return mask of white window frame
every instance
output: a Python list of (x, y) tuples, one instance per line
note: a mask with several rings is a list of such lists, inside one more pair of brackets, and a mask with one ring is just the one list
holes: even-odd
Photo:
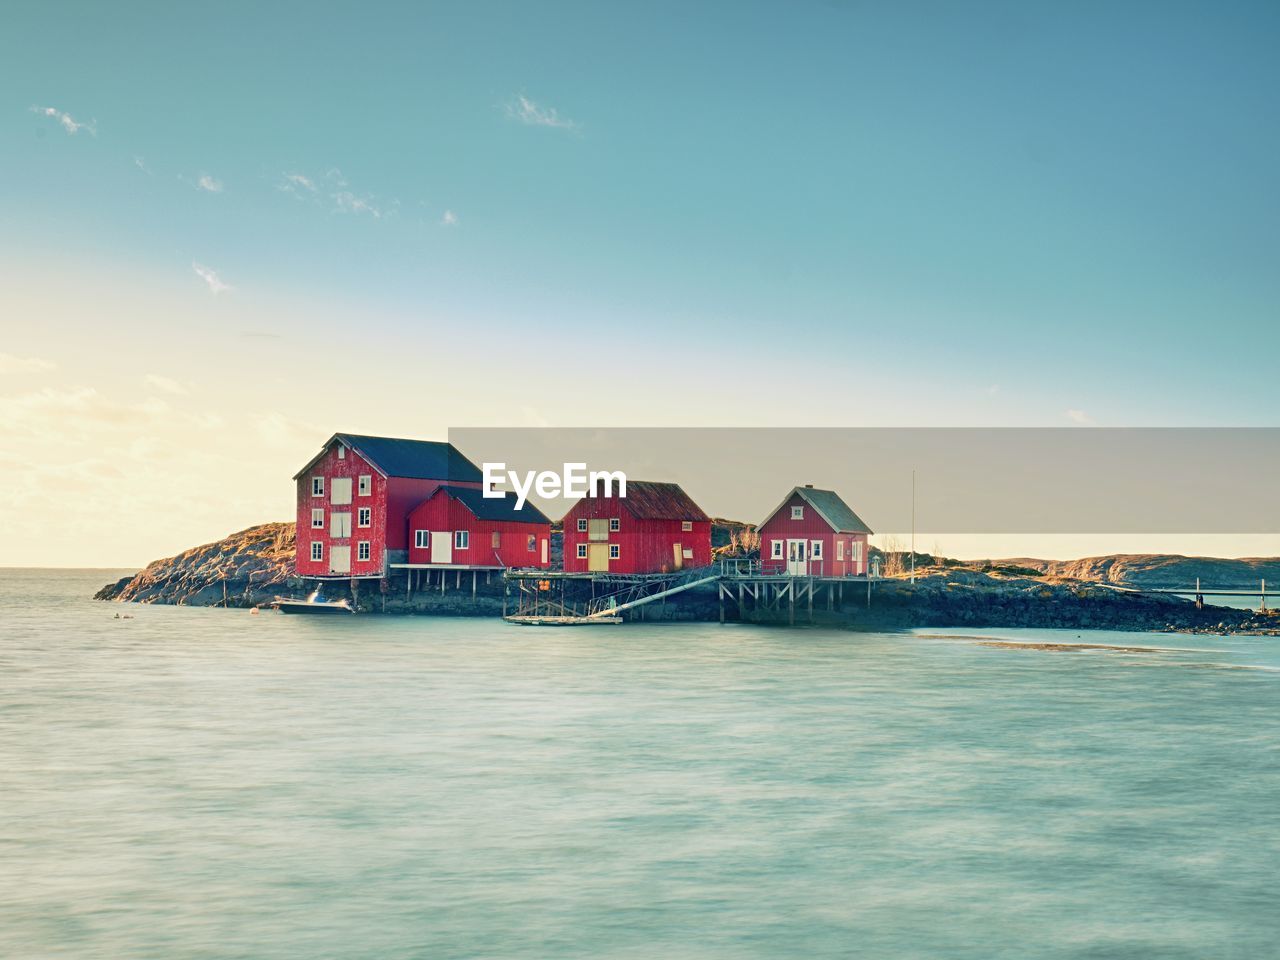
[(861, 562), (863, 558), (863, 540), (854, 540), (851, 544), (851, 558), (856, 562)]
[(371, 496), (372, 479), (372, 475), (359, 475), (358, 480), (358, 496)]
[(528, 552), (537, 552), (537, 538), (536, 534), (527, 534)]
[(823, 559), (823, 541), (818, 539), (811, 540), (811, 547), (809, 557), (812, 560), (819, 560)]
[(620, 544), (609, 544), (609, 560), (615, 560), (620, 558)]
[(610, 518), (609, 523), (609, 532), (620, 532), (620, 518)]
[(588, 559), (588, 545), (585, 543), (578, 543), (576, 549), (576, 555), (577, 559)]
[(836, 559), (839, 563), (845, 560), (845, 543), (843, 539), (836, 539)]
[(682, 521), (682, 532), (692, 532), (693, 528), (693, 522), (688, 520)]
[(359, 507), (357, 510), (357, 527), (362, 528), (367, 528), (371, 527), (371, 507)]
[(804, 520), (804, 509), (803, 505), (796, 505), (791, 507), (791, 520)]
[(346, 448), (344, 444), (339, 444), (337, 448), (337, 455), (338, 459), (345, 459), (346, 452)]
[(459, 530), (454, 532), (454, 550), (465, 550), (469, 549), (469, 530)]
[(314, 497), (318, 496), (322, 498), (325, 494), (325, 478), (322, 476), (311, 476), (311, 495)]
[(414, 531), (414, 543), (415, 549), (430, 549), (430, 530), (418, 529)]
[(577, 533), (586, 533), (588, 529), (588, 520), (585, 518), (579, 518), (577, 521)]
[(311, 512), (311, 529), (324, 529), (326, 525), (325, 510), (322, 508), (313, 508)]
[(358, 541), (357, 546), (357, 561), (366, 562), (371, 559), (371, 541)]
[(771, 559), (782, 559), (784, 555), (784, 542), (780, 539), (773, 539), (771, 542)]
[(322, 562), (324, 558), (324, 544), (320, 541), (312, 541), (310, 549), (310, 559), (314, 562)]

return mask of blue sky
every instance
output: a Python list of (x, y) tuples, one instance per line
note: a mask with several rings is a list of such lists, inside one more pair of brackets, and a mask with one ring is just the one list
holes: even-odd
[[(53, 4), (9, 0), (0, 22), (0, 315), (6, 316), (3, 455), (14, 462), (53, 455), (37, 438), (62, 430), (61, 465), (73, 473), (103, 456), (93, 423), (138, 420), (117, 446), (174, 448), (195, 423), (221, 464), (275, 471), (304, 460), (333, 428), (433, 436), (458, 423), (1166, 425), (1274, 424), (1280, 233), (1280, 133), (1273, 122), (1280, 76), (1280, 8), (1267, 4), (794, 3), (790, 4)], [(288, 489), (239, 504), (235, 518), (287, 504)], [(142, 453), (119, 470), (158, 472)]]

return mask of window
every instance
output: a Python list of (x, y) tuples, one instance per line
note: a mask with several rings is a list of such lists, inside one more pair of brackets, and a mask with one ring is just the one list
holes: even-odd
[(783, 551), (784, 545), (782, 540), (774, 539), (776, 540), (771, 541), (771, 559), (781, 559), (783, 556)]
[(324, 529), (325, 524), (325, 513), (323, 508), (313, 508), (311, 515), (311, 524), (312, 528)]
[(313, 476), (311, 479), (311, 484), (312, 496), (319, 496), (323, 497), (325, 492), (324, 485), (324, 476)]
[(856, 540), (851, 543), (851, 558), (856, 561), (860, 562), (863, 558), (863, 541), (859, 540)]
[(491, 538), (491, 545), (492, 549), (496, 550), (500, 548), (501, 540), (501, 533), (498, 531), (493, 531)]
[(427, 549), (430, 545), (430, 533), (426, 530), (414, 530), (414, 544), (416, 549)]
[(609, 544), (609, 559), (618, 559), (620, 555), (620, 546), (617, 544)]
[(576, 555), (578, 559), (587, 559), (587, 544), (583, 543), (577, 545), (577, 551)]
[(530, 534), (527, 538), (527, 548), (528, 552), (536, 552), (536, 535)]
[(822, 559), (823, 542), (820, 540), (813, 540), (812, 542), (811, 559)]
[(359, 507), (358, 513), (357, 523), (359, 527), (366, 528), (371, 526), (371, 508), (367, 507)]
[(463, 530), (455, 531), (454, 538), (454, 548), (460, 550), (464, 550), (469, 548), (469, 531)]
[(371, 553), (369, 541), (359, 541), (357, 547), (357, 560), (362, 561), (369, 561)]
[(836, 561), (842, 561), (845, 559), (845, 542), (841, 539), (836, 541)]
[(351, 536), (351, 517), (349, 512), (332, 513), (330, 519), (330, 536), (334, 538), (345, 538)]
[(338, 459), (345, 459), (346, 447), (340, 443), (337, 448), (337, 453)]
[(577, 519), (577, 532), (582, 533), (587, 532), (588, 526), (588, 521), (584, 518)]
[(620, 518), (611, 518), (609, 521), (609, 532), (620, 532)]
[(312, 561), (322, 561), (324, 556), (324, 550), (323, 543), (318, 541), (313, 541), (310, 546), (310, 557)]
[(686, 548), (688, 547), (682, 549), (682, 558), (686, 560), (690, 560), (694, 558), (694, 553), (692, 548)]
[(800, 506), (791, 506), (791, 520), (802, 520), (804, 515), (804, 509), (802, 505)]
[(691, 532), (693, 529), (693, 521), (682, 521), (682, 532)]
[(358, 479), (358, 492), (360, 496), (367, 496), (371, 495), (371, 483), (372, 479), (371, 475), (360, 475)]

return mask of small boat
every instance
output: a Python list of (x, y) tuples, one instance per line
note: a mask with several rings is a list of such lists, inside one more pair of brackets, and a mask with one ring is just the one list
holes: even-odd
[(278, 596), (269, 604), (282, 613), (297, 614), (336, 614), (345, 613), (350, 614), (355, 612), (349, 602), (345, 599), (330, 601), (316, 594), (302, 599), (282, 597)]

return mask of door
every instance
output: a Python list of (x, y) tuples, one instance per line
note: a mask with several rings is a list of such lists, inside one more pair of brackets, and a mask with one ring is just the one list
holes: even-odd
[(603, 541), (608, 539), (609, 531), (609, 520), (606, 518), (592, 518), (588, 520), (588, 539), (591, 541)]
[(609, 545), (605, 543), (590, 543), (588, 547), (588, 570), (592, 572), (607, 572), (609, 568)]
[(549, 563), (549, 541), (545, 538), (541, 540), (541, 563), (545, 565)]
[(806, 547), (807, 549), (807, 540), (788, 539), (787, 544), (787, 574), (794, 576), (803, 576), (807, 574)]
[(452, 562), (453, 532), (449, 531), (431, 531), (430, 536), (431, 551), (430, 556), (430, 562), (446, 564)]
[(331, 503), (337, 505), (343, 505), (352, 503), (352, 482), (350, 478), (333, 478), (331, 481)]
[(330, 536), (333, 538), (349, 538), (351, 535), (351, 514), (347, 512), (338, 513), (338, 512), (331, 513), (331, 529)]
[(336, 574), (343, 574), (350, 573), (351, 565), (350, 552), (351, 548), (348, 544), (347, 546), (330, 546), (330, 572)]
[(673, 570), (681, 570), (683, 566), (683, 552), (681, 543), (678, 542), (673, 544)]

